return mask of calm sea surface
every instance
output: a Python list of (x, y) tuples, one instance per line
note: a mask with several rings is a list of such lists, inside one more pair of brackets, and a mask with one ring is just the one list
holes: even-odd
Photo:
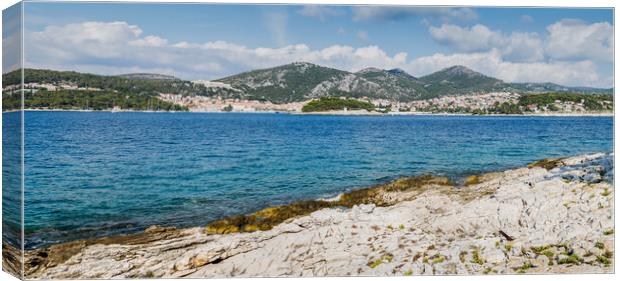
[(402, 176), (428, 173), (445, 175), (458, 179), (467, 174), (517, 167), (542, 158), (613, 150), (613, 117), (487, 117), (465, 116), (403, 116), (381, 117), (347, 116), (305, 116), (277, 114), (121, 113), (89, 112), (25, 112), (25, 227), (27, 247), (81, 238), (137, 231), (154, 224), (184, 227), (202, 225), (225, 216), (251, 212), (267, 206), (286, 203), (301, 199), (327, 197), (349, 190), (387, 181)]

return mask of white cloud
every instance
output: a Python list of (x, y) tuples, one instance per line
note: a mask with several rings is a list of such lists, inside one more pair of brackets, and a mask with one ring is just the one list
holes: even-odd
[(27, 39), (38, 43), (31, 46), (26, 45), (27, 48), (31, 48), (35, 52), (27, 52), (29, 56), (38, 56), (40, 51), (46, 53), (50, 59), (74, 59), (81, 58), (86, 56), (96, 58), (113, 58), (122, 57), (125, 51), (127, 42), (138, 38), (142, 31), (138, 26), (118, 21), (120, 22), (91, 22), (73, 23), (62, 26), (48, 26), (43, 31), (27, 33)]
[(22, 59), (22, 28), (21, 5), (15, 5), (3, 11), (2, 16), (2, 67), (3, 73), (9, 72), (17, 69), (21, 67)]
[(275, 42), (279, 46), (283, 46), (287, 44), (287, 28), (288, 14), (284, 12), (269, 12), (264, 14), (264, 21), (267, 28), (271, 32)]
[(431, 26), (429, 31), (434, 40), (439, 43), (450, 47), (458, 52), (475, 52), (488, 51), (492, 49), (497, 49), (501, 51), (503, 58), (509, 61), (524, 62), (531, 62), (547, 60), (574, 61), (590, 60), (602, 62), (613, 62), (613, 27), (607, 22), (589, 24), (578, 20), (563, 20), (547, 26), (548, 32), (544, 38), (537, 33), (521, 32), (513, 32), (509, 34), (504, 34), (500, 31), (492, 30), (482, 24), (477, 24), (471, 27), (463, 27), (451, 24), (444, 24), (439, 27)]
[(418, 7), (396, 6), (356, 6), (352, 8), (353, 14), (353, 20), (357, 21), (372, 20), (397, 20), (412, 17), (419, 17), (435, 19), (445, 21), (449, 21), (454, 19), (459, 20), (469, 20), (476, 19), (477, 15), (474, 10), (467, 8), (439, 7)]
[(451, 24), (444, 24), (439, 27), (430, 26), (429, 30), (431, 37), (439, 43), (450, 46), (459, 51), (469, 52), (474, 51), (488, 50), (493, 47), (499, 44), (503, 41), (503, 37), (500, 33), (492, 31), (484, 25), (478, 24), (475, 25), (470, 28), (465, 28)]
[[(79, 29), (93, 23), (78, 23), (61, 26), (47, 27), (43, 31), (26, 33), (26, 66), (107, 74), (117, 74), (137, 71), (170, 74), (186, 79), (215, 79), (253, 69), (271, 67), (298, 61), (305, 61), (349, 71), (356, 71), (367, 67), (390, 68), (402, 68), (415, 75), (425, 75), (442, 68), (458, 64), (467, 66), (484, 73), (510, 82), (514, 81), (551, 82), (569, 85), (610, 87), (613, 81), (611, 75), (602, 74), (594, 61), (585, 59), (577, 61), (517, 59), (512, 57), (541, 57), (540, 53), (531, 51), (543, 49), (537, 47), (542, 39), (527, 33), (514, 33), (509, 36), (502, 36), (500, 47), (493, 46), (496, 39), (488, 39), (489, 49), (451, 54), (438, 54), (410, 59), (405, 51), (390, 55), (378, 46), (355, 47), (343, 45), (334, 45), (319, 49), (314, 49), (305, 44), (287, 45), (275, 48), (258, 47), (252, 48), (225, 41), (211, 41), (202, 43), (188, 42), (170, 42), (166, 39), (152, 35), (142, 36), (140, 28), (124, 23), (97, 23), (98, 32), (107, 34), (94, 36), (83, 32)], [(481, 47), (471, 43), (465, 50), (472, 50)]]
[(520, 19), (521, 23), (528, 24), (532, 23), (534, 22), (534, 18), (532, 16), (528, 15), (521, 15)]
[(129, 42), (130, 45), (134, 46), (147, 47), (145, 46), (156, 47), (163, 46), (167, 44), (169, 40), (156, 36), (146, 36), (146, 37), (135, 40)]
[(501, 51), (494, 49), (486, 52), (451, 54), (436, 54), (429, 56), (414, 59), (408, 66), (404, 67), (405, 70), (409, 70), (414, 75), (423, 75), (457, 64), (464, 65), (487, 75), (509, 82), (552, 82), (569, 86), (584, 86), (607, 87), (611, 86), (609, 79), (602, 77), (598, 74), (596, 64), (591, 61), (565, 62), (512, 62), (504, 60)]
[(506, 35), (498, 31), (494, 31), (483, 25), (477, 24), (469, 28), (450, 24), (444, 24), (439, 27), (430, 26), (429, 30), (430, 34), (438, 43), (446, 45), (460, 52), (473, 52), (488, 51), (492, 49), (496, 49), (500, 50), (505, 59), (510, 61), (525, 62), (541, 61), (544, 57), (543, 48), (543, 41), (536, 33), (516, 32)]
[(544, 58), (542, 41), (537, 33), (518, 32), (514, 32), (508, 35), (504, 35), (499, 31), (492, 30), (482, 24), (477, 24), (469, 28), (450, 24), (444, 24), (439, 27), (431, 26), (429, 31), (434, 40), (441, 44), (446, 45), (460, 52), (475, 52), (488, 51), (492, 49), (499, 49), (506, 60), (513, 61), (521, 61), (530, 62), (542, 60)]
[(506, 37), (503, 46), (501, 46), (504, 58), (510, 61), (525, 62), (532, 62), (539, 61), (544, 59), (544, 54), (542, 46), (542, 39), (535, 33), (517, 32), (513, 32), (510, 36)]
[(130, 25), (125, 22), (118, 21), (116, 22), (92, 22), (74, 23), (61, 26), (48, 26), (41, 32), (37, 32), (33, 33), (33, 36), (40, 36), (57, 41), (61, 40), (69, 44), (97, 43), (98, 44), (111, 44), (124, 43), (129, 39), (135, 38), (141, 34), (142, 30), (137, 25)]
[(334, 7), (325, 6), (319, 5), (305, 5), (302, 9), (298, 10), (298, 14), (308, 17), (312, 17), (317, 18), (321, 21), (325, 21), (329, 17), (336, 16), (340, 16), (344, 14), (344, 12)]
[(570, 20), (566, 19), (548, 26), (547, 30), (549, 33), (545, 47), (545, 52), (550, 58), (562, 60), (576, 60), (591, 59), (599, 61), (610, 62), (613, 60), (613, 27), (607, 22), (603, 22), (588, 24), (579, 20)]

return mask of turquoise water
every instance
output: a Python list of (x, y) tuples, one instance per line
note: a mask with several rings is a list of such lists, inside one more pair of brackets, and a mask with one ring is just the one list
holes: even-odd
[(122, 113), (87, 112), (25, 112), (25, 227), (27, 248), (72, 239), (139, 231), (150, 225), (197, 226), (225, 216), (251, 212), (264, 207), (302, 199), (332, 196), (345, 191), (387, 181), (402, 176), (428, 173), (446, 175), (457, 179), (467, 174), (517, 167), (542, 158), (613, 150), (613, 117), (491, 117), (461, 116), (321, 116), (273, 114)]

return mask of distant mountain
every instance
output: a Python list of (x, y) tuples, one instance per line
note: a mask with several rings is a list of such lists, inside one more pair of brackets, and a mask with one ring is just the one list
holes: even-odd
[[(3, 92), (3, 110), (20, 109), (23, 96), (25, 108), (68, 109), (78, 109), (103, 110), (118, 107), (131, 110), (167, 110), (181, 111), (188, 109), (160, 99), (159, 94), (164, 93), (173, 93), (185, 95), (194, 94), (207, 94), (209, 90), (200, 85), (193, 84), (188, 81), (177, 80), (147, 79), (129, 79), (117, 76), (107, 76), (67, 71), (59, 71), (39, 69), (24, 69), (23, 79), (27, 86), (28, 90), (23, 92), (19, 91), (9, 91)], [(4, 73), (2, 77), (5, 90), (9, 86), (19, 85), (22, 79), (21, 70), (17, 70), (8, 73)]]
[[(81, 73), (73, 71), (60, 71), (41, 69), (33, 69), (25, 68), (23, 78), (25, 83), (46, 83), (53, 84), (66, 83), (73, 84), (77, 87), (97, 88), (103, 90), (131, 93), (146, 95), (156, 95), (160, 93), (197, 94), (201, 94), (207, 91), (205, 87), (175, 78), (171, 80), (171, 76), (155, 74), (128, 74), (136, 79), (132, 79), (122, 76), (110, 76), (85, 73)], [(20, 84), (21, 78), (21, 71), (17, 70), (2, 75), (3, 79), (3, 86)], [(136, 78), (143, 77), (140, 79)]]
[(422, 97), (425, 92), (418, 92), (422, 87), (403, 78), (388, 73), (382, 70), (376, 69), (355, 73), (335, 69), (304, 62), (297, 62), (277, 67), (251, 71), (217, 80), (216, 81), (228, 84), (244, 93), (245, 98), (267, 100), (278, 103), (294, 102), (327, 96), (362, 97), (395, 100), (410, 100)]
[(387, 70), (388, 73), (405, 78), (412, 80), (418, 80), (417, 78), (411, 75), (405, 71), (399, 68), (397, 68), (393, 69)]
[(422, 84), (414, 77), (402, 70), (397, 69), (385, 70), (374, 68), (368, 68), (354, 73), (364, 78), (381, 86), (382, 89), (387, 92), (386, 99), (404, 101), (419, 99), (431, 98), (433, 94), (427, 91)]
[(463, 66), (458, 65), (456, 66), (452, 66), (419, 78), (422, 83), (424, 83), (424, 87), (427, 91), (435, 93), (442, 93), (439, 95), (455, 95), (484, 92), (498, 91), (505, 88), (504, 82), (498, 79), (487, 76)]
[[(297, 62), (270, 68), (250, 71), (212, 81), (198, 80), (193, 82), (181, 80), (173, 76), (147, 73), (137, 73), (114, 76), (109, 76), (81, 73), (70, 71), (58, 71), (38, 69), (25, 69), (24, 83), (46, 83), (57, 84), (67, 82), (81, 88), (95, 88), (112, 92), (154, 97), (162, 93), (185, 95), (214, 96), (226, 98), (259, 100), (280, 103), (299, 102), (322, 97), (340, 97), (382, 99), (394, 101), (404, 101), (421, 100), (450, 95), (462, 95), (503, 91), (522, 93), (568, 92), (573, 93), (613, 93), (613, 89), (603, 89), (583, 87), (568, 87), (550, 83), (506, 83), (501, 80), (485, 75), (463, 66), (452, 66), (422, 77), (415, 77), (401, 69), (389, 69), (367, 68), (354, 73), (304, 62)], [(15, 71), (3, 74), (3, 82), (5, 86), (18, 84), (21, 80), (21, 71)]]
[(304, 62), (297, 62), (278, 67), (256, 70), (220, 79), (215, 81), (228, 84), (244, 93), (245, 98), (264, 100), (280, 103), (300, 101), (327, 96), (359, 97), (404, 101), (429, 98), (429, 93), (418, 83), (407, 74), (401, 73), (397, 75), (385, 70), (370, 68), (354, 73), (316, 65)]
[[(366, 68), (354, 73), (321, 66), (305, 62), (298, 62), (276, 67), (251, 71), (220, 79), (214, 81), (230, 85), (234, 90), (235, 96), (248, 99), (266, 100), (277, 103), (295, 102), (327, 96), (353, 97), (357, 98), (362, 97), (400, 101), (422, 100), (449, 95), (459, 95), (505, 91), (521, 93), (563, 92), (584, 93), (611, 93), (612, 89), (602, 89), (579, 87), (567, 87), (550, 83), (506, 83), (499, 79), (487, 76), (461, 65), (446, 68), (422, 77), (415, 77), (401, 69), (394, 69), (386, 70), (372, 67)], [(231, 93), (221, 93), (221, 97), (228, 97)]]
[(606, 88), (580, 87), (569, 87), (560, 85), (553, 83), (510, 83), (506, 86), (519, 92), (531, 92), (535, 93), (546, 92), (569, 92), (573, 93), (598, 94), (613, 94), (613, 88)]
[(160, 74), (146, 73), (131, 73), (127, 74), (117, 75), (117, 77), (119, 77), (132, 80), (180, 80), (180, 79), (173, 76)]

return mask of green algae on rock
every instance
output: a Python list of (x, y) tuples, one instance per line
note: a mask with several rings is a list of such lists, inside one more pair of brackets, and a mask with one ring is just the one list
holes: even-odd
[(360, 189), (343, 194), (336, 201), (316, 200), (307, 200), (295, 202), (288, 205), (269, 207), (248, 215), (242, 215), (225, 218), (211, 223), (206, 226), (206, 233), (223, 234), (241, 232), (251, 232), (259, 230), (268, 230), (281, 223), (291, 218), (309, 214), (313, 212), (324, 208), (343, 207), (350, 208), (356, 205), (365, 204), (374, 204), (377, 206), (388, 206), (398, 202), (385, 197), (386, 194), (392, 192), (421, 191), (422, 187), (434, 185), (445, 186), (451, 186), (453, 185), (448, 178), (429, 175), (400, 178), (388, 183)]

